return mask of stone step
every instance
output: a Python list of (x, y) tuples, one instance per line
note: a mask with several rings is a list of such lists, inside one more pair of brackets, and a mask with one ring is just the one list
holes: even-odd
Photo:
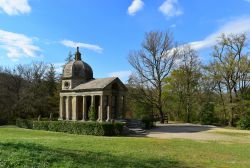
[(142, 128), (142, 126), (126, 126), (131, 129)]
[(141, 135), (147, 135), (147, 134), (146, 130), (139, 128), (131, 128), (133, 129), (129, 129), (130, 133), (130, 134)]
[(143, 123), (140, 121), (134, 120), (136, 121), (132, 120), (131, 121), (127, 121), (126, 124), (127, 127), (132, 128), (142, 128), (143, 127)]

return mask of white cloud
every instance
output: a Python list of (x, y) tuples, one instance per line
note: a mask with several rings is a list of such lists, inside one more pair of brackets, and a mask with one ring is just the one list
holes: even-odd
[(171, 26), (170, 24), (170, 28), (175, 28), (176, 26), (176, 24), (172, 24)]
[(250, 0), (245, 0), (246, 2), (250, 2)]
[(208, 36), (203, 40), (189, 43), (193, 49), (199, 50), (202, 49), (210, 47), (216, 44), (218, 37), (223, 33), (227, 35), (228, 34), (248, 33), (250, 33), (250, 17), (242, 17), (244, 18), (240, 18), (232, 20), (226, 23), (222, 26), (215, 32)]
[(128, 8), (128, 14), (131, 15), (135, 15), (136, 13), (137, 12), (143, 8), (144, 4), (142, 0), (133, 0), (133, 1), (129, 7)]
[(33, 41), (38, 39), (36, 38), (30, 38), (22, 34), (19, 34), (2, 30), (0, 28), (0, 48), (1, 48), (7, 51), (7, 56), (13, 60), (17, 60), (18, 59), (22, 56), (34, 57), (38, 56), (37, 53), (40, 49), (39, 47), (34, 45), (33, 42)]
[(183, 14), (183, 12), (178, 2), (178, 0), (165, 0), (165, 2), (159, 7), (159, 11), (163, 13), (166, 17), (167, 15), (167, 18), (178, 16)]
[(69, 40), (64, 40), (60, 42), (62, 43), (60, 44), (64, 44), (62, 45), (73, 48), (80, 47), (94, 51), (98, 53), (102, 53), (103, 49), (104, 48), (99, 47), (101, 46), (91, 44), (76, 42)]
[(0, 8), (1, 10), (9, 15), (16, 15), (20, 14), (29, 13), (31, 10), (31, 8), (29, 4), (28, 5), (28, 0), (0, 0)]
[(119, 71), (115, 72), (112, 72), (107, 75), (110, 77), (119, 77), (121, 80), (126, 81), (128, 78), (132, 73), (131, 71)]

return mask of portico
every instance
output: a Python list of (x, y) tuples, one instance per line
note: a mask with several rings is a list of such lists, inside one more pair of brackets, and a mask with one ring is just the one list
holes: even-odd
[(93, 73), (91, 67), (86, 63), (81, 60), (81, 55), (78, 49), (75, 55), (75, 60), (68, 63), (65, 67), (63, 71), (62, 84), (62, 90), (60, 93), (60, 116), (59, 120), (85, 121), (89, 121), (89, 112), (91, 105), (95, 108), (96, 120), (100, 122), (106, 121), (108, 122), (114, 119), (118, 119), (123, 118), (125, 109), (125, 102), (127, 89), (120, 79), (116, 77), (95, 79), (93, 77)]
[(88, 121), (89, 119), (89, 110), (91, 105), (95, 107), (97, 117), (97, 121), (110, 121), (114, 119), (122, 118), (125, 110), (124, 107), (125, 99), (125, 95), (123, 94), (118, 95), (114, 95), (104, 92), (99, 92), (92, 93), (84, 92), (81, 92), (72, 94), (68, 93), (61, 93), (60, 96), (60, 120), (67, 120), (78, 121), (76, 120)]

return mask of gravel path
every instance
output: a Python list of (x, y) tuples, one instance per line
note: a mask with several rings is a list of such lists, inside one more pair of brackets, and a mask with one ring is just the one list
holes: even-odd
[(250, 131), (243, 130), (227, 129), (220, 127), (213, 126), (207, 125), (187, 124), (157, 124), (157, 127), (150, 130), (148, 132), (146, 136), (149, 137), (159, 138), (164, 139), (169, 139), (178, 138), (182, 139), (203, 140), (212, 140), (219, 141), (217, 140), (228, 141), (238, 141), (246, 143), (250, 143)]

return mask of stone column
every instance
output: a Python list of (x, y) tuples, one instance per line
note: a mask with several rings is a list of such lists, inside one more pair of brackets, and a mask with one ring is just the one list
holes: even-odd
[(93, 95), (91, 95), (91, 106), (95, 106), (95, 96)]
[(63, 98), (64, 97), (60, 96), (60, 115), (58, 120), (63, 120), (64, 116), (62, 115), (64, 114), (63, 109), (64, 111), (63, 107), (64, 109), (64, 103)]
[(113, 119), (112, 114), (112, 96), (110, 95), (108, 95), (108, 100), (107, 113), (107, 117), (106, 121), (108, 122), (112, 121), (110, 120)]
[(66, 120), (70, 120), (71, 119), (72, 111), (71, 112), (72, 108), (72, 105), (71, 98), (72, 97), (68, 96), (66, 98)]
[(87, 119), (87, 113), (86, 104), (87, 106), (86, 100), (86, 96), (83, 96), (83, 116), (82, 121), (86, 121)]
[(110, 106), (107, 106), (107, 117), (106, 122), (110, 122), (111, 120), (111, 119), (110, 113), (111, 115), (110, 111), (111, 112), (110, 108), (111, 110)]
[[(98, 112), (98, 109), (95, 108), (95, 95), (91, 95), (91, 106), (93, 106), (95, 110), (95, 114), (96, 113), (96, 109)], [(90, 115), (89, 113), (88, 115)]]
[(75, 96), (73, 97), (72, 98), (72, 120), (75, 121), (78, 119), (78, 112), (77, 97)]
[(98, 108), (98, 121), (101, 122), (103, 121), (103, 95), (100, 95), (100, 104)]

